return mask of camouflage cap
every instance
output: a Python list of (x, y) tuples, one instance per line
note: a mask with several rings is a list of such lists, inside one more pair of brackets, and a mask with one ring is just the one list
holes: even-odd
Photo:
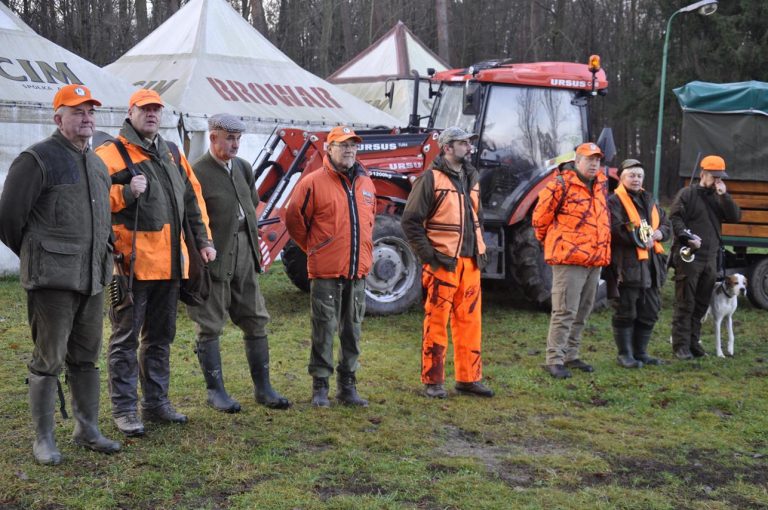
[(468, 132), (457, 126), (447, 128), (441, 132), (438, 138), (438, 145), (441, 147), (453, 141), (470, 141), (476, 139), (477, 135)]

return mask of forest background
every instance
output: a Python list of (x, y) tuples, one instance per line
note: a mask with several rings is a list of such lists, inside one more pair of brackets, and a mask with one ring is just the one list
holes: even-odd
[[(694, 1), (682, 0), (228, 0), (236, 10), (276, 46), (304, 68), (321, 77), (328, 76), (402, 20), (430, 48), (455, 67), (465, 67), (482, 60), (505, 58), (516, 62), (553, 61), (585, 62), (590, 54), (600, 54), (610, 85), (608, 96), (592, 104), (593, 133), (605, 126), (613, 128), (619, 158), (636, 157), (650, 169), (654, 158), (663, 42), (666, 22), (675, 11)], [(695, 13), (677, 15), (672, 23), (667, 72), (661, 182), (662, 195), (672, 195), (678, 187), (679, 139), (682, 124), (681, 111), (671, 90), (694, 80), (724, 83), (751, 80), (768, 81), (765, 57), (768, 53), (768, 3), (758, 0), (723, 0), (715, 14), (706, 18)], [(102, 67), (116, 60), (184, 5), (185, 0), (2, 0), (39, 34)]]

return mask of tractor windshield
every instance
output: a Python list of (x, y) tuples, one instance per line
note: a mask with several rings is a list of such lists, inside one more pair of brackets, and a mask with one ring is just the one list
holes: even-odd
[(469, 132), (473, 132), (475, 128), (475, 115), (463, 114), (463, 86), (459, 84), (448, 86), (443, 86), (431, 127), (438, 129), (443, 129), (453, 126), (458, 126)]
[(517, 172), (529, 173), (534, 169), (543, 166), (544, 161), (572, 150), (586, 139), (585, 109), (572, 104), (575, 92), (561, 89), (519, 87), (497, 85), (490, 87), (484, 124), (479, 145), (479, 165), (484, 166), (514, 167)]

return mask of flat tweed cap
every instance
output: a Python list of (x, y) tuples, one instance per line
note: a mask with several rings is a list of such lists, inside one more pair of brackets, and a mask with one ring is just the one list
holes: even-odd
[(209, 118), (208, 123), (209, 130), (213, 130), (218, 129), (236, 133), (244, 132), (246, 129), (246, 125), (237, 117), (230, 114), (220, 113), (214, 115)]

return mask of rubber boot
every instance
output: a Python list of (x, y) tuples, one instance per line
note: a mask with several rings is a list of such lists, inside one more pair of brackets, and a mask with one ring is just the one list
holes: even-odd
[(329, 387), (328, 378), (317, 377), (313, 377), (313, 390), (311, 404), (316, 407), (322, 407), (326, 408), (330, 407), (330, 402), (328, 398)]
[(196, 352), (202, 373), (203, 373), (206, 384), (207, 394), (207, 404), (219, 411), (229, 413), (235, 413), (241, 410), (240, 404), (229, 396), (225, 389), (224, 385), (220, 352), (220, 343), (218, 337), (210, 340), (198, 340), (196, 346)]
[(354, 373), (338, 372), (337, 375), (337, 384), (338, 390), (335, 398), (341, 403), (345, 405), (367, 407), (368, 405), (368, 401), (360, 397), (356, 390), (356, 378)]
[(29, 373), (28, 379), (29, 389), (30, 408), (36, 437), (33, 446), (33, 454), (38, 463), (46, 465), (58, 465), (61, 461), (61, 454), (56, 446), (54, 434), (55, 423), (54, 416), (57, 391), (57, 378), (52, 376), (41, 376)]
[(647, 354), (647, 348), (651, 338), (653, 330), (653, 326), (649, 327), (644, 325), (636, 324), (634, 330), (633, 343), (634, 353), (634, 357), (646, 365), (662, 365), (664, 361), (652, 357)]
[(258, 403), (274, 409), (285, 409), (291, 406), (291, 402), (273, 389), (270, 382), (269, 357), (269, 349), (267, 337), (249, 337), (245, 338), (244, 342), (246, 355), (254, 387), (255, 398)]
[(122, 444), (104, 437), (99, 430), (98, 423), (100, 387), (99, 371), (95, 367), (83, 371), (69, 370), (67, 375), (72, 401), (72, 410), (75, 421), (73, 436), (75, 444), (99, 452), (109, 454), (119, 452)]
[(618, 353), (617, 360), (620, 366), (627, 368), (637, 368), (642, 367), (642, 363), (635, 359), (633, 355), (632, 343), (633, 335), (633, 327), (620, 327), (614, 326), (614, 339), (618, 349)]

